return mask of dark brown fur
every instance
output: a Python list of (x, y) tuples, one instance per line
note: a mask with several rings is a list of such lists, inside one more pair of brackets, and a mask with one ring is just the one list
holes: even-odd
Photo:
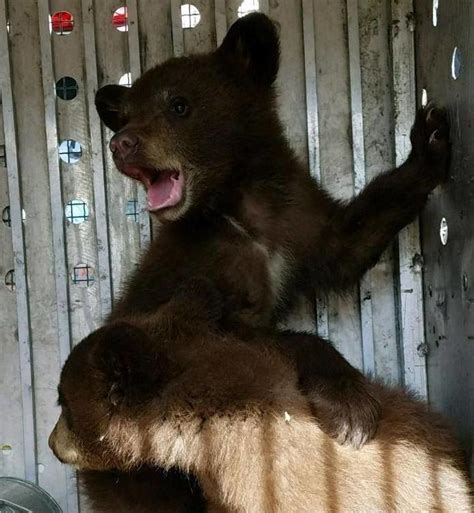
[(93, 511), (97, 513), (146, 513), (150, 512), (163, 513), (205, 513), (205, 503), (199, 488), (194, 479), (182, 473), (175, 471), (165, 471), (150, 467), (146, 467), (134, 472), (122, 472), (116, 471), (106, 472), (90, 471), (80, 473), (80, 482), (90, 499)]
[[(337, 202), (321, 190), (294, 155), (285, 138), (277, 115), (273, 83), (278, 70), (279, 49), (275, 27), (265, 16), (254, 14), (233, 25), (220, 50), (211, 54), (171, 60), (146, 73), (130, 90), (110, 85), (97, 92), (97, 108), (104, 122), (118, 133), (114, 138), (131, 137), (138, 142), (135, 151), (125, 158), (115, 154), (117, 165), (125, 173), (128, 163), (154, 169), (177, 169), (186, 177), (186, 202), (156, 213), (162, 224), (159, 234), (111, 316), (111, 322), (132, 314), (153, 313), (168, 302), (178, 286), (198, 276), (205, 276), (212, 280), (226, 302), (222, 326), (242, 334), (242, 326), (266, 327), (283, 318), (297, 292), (309, 288), (342, 290), (355, 284), (366, 270), (374, 264), (395, 234), (419, 213), (429, 193), (445, 176), (449, 154), (446, 121), (443, 114), (431, 108), (419, 113), (412, 136), (413, 150), (407, 162), (400, 168), (380, 175), (358, 196), (348, 203)], [(326, 431), (337, 438), (360, 445), (374, 434), (378, 416), (378, 403), (358, 372), (331, 355), (332, 351), (316, 337), (301, 337), (302, 348), (294, 349), (289, 336), (286, 340), (279, 337), (281, 350), (295, 358), (301, 382), (313, 403), (313, 409)], [(173, 100), (184, 97), (188, 109), (185, 116), (176, 116), (172, 110)], [(327, 370), (325, 386), (318, 377), (317, 386), (311, 377)]]

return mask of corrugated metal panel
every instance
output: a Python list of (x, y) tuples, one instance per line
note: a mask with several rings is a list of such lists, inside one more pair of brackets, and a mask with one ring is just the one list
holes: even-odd
[[(110, 307), (111, 291), (116, 297), (151, 235), (148, 218), (143, 212), (143, 197), (134, 184), (116, 172), (107, 147), (111, 132), (100, 127), (92, 104), (95, 89), (106, 83), (116, 83), (129, 72), (135, 80), (140, 72), (172, 56), (212, 50), (238, 15), (242, 0), (197, 0), (193, 3), (202, 17), (195, 28), (182, 29), (181, 1), (129, 0), (129, 31), (119, 30), (111, 24), (114, 11), (124, 5), (115, 0), (9, 0), (7, 13), (12, 29), (1, 36), (4, 60), (9, 40), (12, 70), (1, 67), (7, 156), (14, 155), (14, 140), (18, 148), (18, 174), (22, 188), (17, 191), (7, 184), (7, 174), (0, 171), (0, 210), (11, 205), (15, 218), (11, 228), (4, 223), (0, 226), (0, 323), (2, 328), (2, 352), (9, 358), (0, 360), (0, 446), (12, 446), (0, 452), (0, 473), (24, 477), (26, 474), (40, 482), (60, 503), (66, 513), (78, 511), (75, 478), (54, 459), (47, 446), (47, 436), (57, 417), (56, 388), (61, 364), (70, 348), (99, 324)], [(298, 156), (309, 164), (310, 172), (338, 198), (349, 198), (377, 173), (393, 166), (407, 155), (407, 138), (414, 114), (413, 36), (410, 0), (292, 0), (288, 2), (260, 2), (260, 6), (281, 25), (282, 64), (278, 82), (280, 111), (288, 136)], [(417, 224), (402, 233), (397, 250), (389, 249), (359, 288), (344, 296), (316, 297), (316, 305), (306, 305), (306, 321), (299, 317), (299, 325), (329, 336), (352, 363), (394, 382), (405, 381), (426, 395), (421, 270), (411, 263), (420, 250)], [(429, 357), (429, 383), (435, 403), (461, 418), (460, 412), (466, 411), (446, 400), (448, 387), (440, 383), (438, 370), (442, 359), (473, 354), (457, 350)], [(6, 273), (14, 267), (14, 255), (24, 240), (29, 288), (18, 286), (16, 297), (3, 283)], [(66, 35), (49, 34), (47, 12), (68, 9), (74, 15), (74, 30)], [(472, 301), (469, 300), (472, 251), (464, 254), (464, 325), (472, 327)], [(58, 140), (72, 139), (82, 143), (82, 155), (75, 164), (58, 160)], [(66, 75), (78, 81), (77, 96), (70, 100), (56, 99), (53, 83)], [(65, 205), (73, 199), (84, 202), (89, 216), (76, 224), (65, 218)], [(446, 319), (428, 301), (429, 327), (446, 332)], [(6, 90), (11, 83), (16, 118), (9, 117)], [(22, 384), (28, 386), (28, 372), (34, 371), (34, 405)], [(94, 281), (87, 283), (87, 272), (77, 266), (87, 264)], [(9, 162), (9, 177), (16, 176), (15, 161)], [(26, 209), (26, 223), (19, 222), (21, 206)], [(22, 348), (32, 348), (33, 366)], [(31, 444), (37, 444), (37, 461)], [(80, 499), (82, 513), (88, 506)], [(403, 308), (398, 307), (398, 288)], [(436, 286), (435, 273), (429, 284)]]
[[(404, 383), (416, 390), (421, 397), (427, 398), (426, 368), (422, 287), (422, 268), (419, 262), (421, 253), (418, 221), (400, 231), (399, 237), (399, 265), (400, 329), (403, 359), (403, 373)], [(409, 136), (415, 113), (415, 84), (414, 25), (413, 2), (409, 0), (393, 0), (392, 5), (392, 17), (393, 81), (395, 115), (394, 119), (396, 164), (400, 165), (407, 157), (411, 148)]]
[[(379, 0), (365, 0), (359, 2), (360, 51), (363, 109), (365, 159), (365, 172), (366, 180), (370, 180), (383, 170), (394, 166), (393, 117), (391, 46), (388, 36), (392, 22), (390, 4)], [(372, 315), (375, 373), (394, 383), (400, 382), (401, 376), (396, 320), (396, 301), (394, 285), (394, 254), (392, 246), (382, 256), (378, 263), (370, 272), (367, 288), (370, 292)], [(363, 294), (362, 299), (368, 295)]]

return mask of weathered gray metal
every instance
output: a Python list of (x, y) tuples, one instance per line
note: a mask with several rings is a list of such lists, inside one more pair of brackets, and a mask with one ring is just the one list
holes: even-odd
[(25, 237), (22, 215), (21, 178), (18, 157), (16, 118), (13, 90), (12, 75), (10, 69), (10, 48), (8, 36), (6, 29), (7, 23), (5, 2), (3, 0), (0, 4), (0, 26), (5, 28), (0, 32), (0, 83), (2, 94), (2, 107), (6, 153), (8, 160), (8, 184), (12, 242), (14, 262), (17, 320), (17, 330), (20, 371), (20, 379), (22, 415), (22, 426), (18, 426), (23, 434), (24, 466), (25, 477), (29, 480), (36, 480), (36, 445), (34, 420), (32, 356), (30, 333), (30, 325), (26, 262)]
[[(128, 2), (129, 30), (121, 32), (112, 25), (112, 14), (120, 5), (114, 0), (39, 0), (0, 0), (1, 57), (5, 63), (9, 42), (11, 70), (2, 65), (3, 118), (10, 184), (0, 168), (0, 209), (11, 206), (12, 226), (0, 225), (0, 318), (2, 331), (0, 369), (0, 474), (32, 477), (56, 498), (66, 513), (78, 511), (75, 474), (65, 471), (47, 448), (47, 436), (59, 412), (54, 403), (60, 368), (71, 346), (99, 324), (134, 267), (150, 236), (149, 219), (143, 212), (144, 196), (131, 181), (116, 172), (108, 150), (109, 130), (101, 128), (92, 103), (96, 87), (115, 82), (128, 71), (133, 78), (166, 58), (214, 49), (237, 17), (243, 0), (195, 0), (202, 19), (195, 28), (182, 29), (181, 1), (132, 0)], [(292, 324), (328, 336), (352, 363), (396, 383), (405, 382), (425, 397), (428, 390), (432, 402), (453, 417), (467, 444), (472, 428), (474, 301), (472, 182), (464, 155), (469, 155), (469, 112), (451, 101), (453, 89), (458, 97), (469, 98), (471, 82), (462, 71), (456, 83), (448, 77), (454, 45), (465, 56), (472, 43), (467, 25), (473, 8), (464, 0), (449, 14), (441, 3), (436, 32), (432, 26), (431, 1), (418, 0), (419, 76), (429, 95), (449, 104), (461, 136), (460, 146), (455, 148), (455, 182), (435, 194), (423, 219), (427, 324), (426, 343), (423, 330), (422, 262), (417, 223), (402, 232), (396, 249), (389, 249), (360, 286), (344, 296), (315, 297), (315, 304), (306, 304)], [(330, 192), (341, 199), (348, 199), (376, 174), (402, 161), (409, 151), (409, 133), (415, 109), (414, 56), (412, 2), (408, 0), (294, 0), (261, 2), (260, 7), (279, 23), (282, 41), (281, 69), (278, 80), (279, 106), (286, 132), (297, 155)], [(49, 33), (47, 14), (65, 8), (74, 15), (74, 31), (64, 36)], [(84, 150), (79, 163), (68, 165), (58, 161), (57, 139), (78, 139)], [(87, 202), (90, 217), (81, 224), (68, 223), (64, 216), (64, 202), (78, 198)], [(66, 101), (55, 98), (54, 82), (65, 75), (76, 78), (79, 88), (76, 99)], [(95, 273), (95, 281), (82, 289), (71, 278), (77, 263), (87, 263)], [(15, 267), (17, 272), (17, 289), (14, 295), (2, 284), (6, 272)], [(438, 230), (441, 217), (446, 217), (450, 230), (447, 245), (440, 247)], [(137, 213), (125, 214), (134, 201), (138, 201)], [(89, 511), (84, 498), (80, 497), (80, 512)], [(7, 12), (11, 26), (9, 36), (5, 29)], [(26, 210), (26, 223), (21, 222), (21, 206)], [(425, 364), (428, 349), (428, 382)]]
[[(399, 317), (400, 322), (401, 345), (403, 352), (403, 369), (404, 383), (417, 391), (420, 396), (427, 398), (426, 365), (425, 353), (419, 349), (424, 347), (424, 320), (422, 286), (422, 269), (419, 263), (421, 252), (420, 245), (419, 226), (417, 221), (400, 232), (399, 239), (399, 267), (400, 285), (399, 289), (400, 303)], [(392, 19), (393, 77), (394, 103), (395, 114), (394, 118), (396, 165), (401, 164), (408, 156), (410, 149), (409, 135), (415, 113), (416, 100), (415, 83), (414, 25), (413, 4), (412, 0), (393, 0), (392, 5)]]
[[(449, 416), (470, 454), (471, 471), (474, 476), (474, 460), (472, 455), (474, 446), (474, 177), (472, 163), (474, 150), (473, 105), (474, 75), (472, 69), (472, 53), (474, 49), (474, 4), (469, 0), (459, 0), (455, 2), (439, 2), (437, 13), (437, 27), (433, 26), (432, 2), (416, 0), (417, 14), (417, 95), (420, 102), (424, 88), (429, 99), (447, 107), (451, 122), (453, 149), (453, 158), (449, 182), (435, 191), (422, 217), (424, 272), (424, 295), (426, 318), (426, 345), (429, 399), (432, 405)], [(460, 68), (456, 81), (452, 76), (452, 60), (455, 47), (459, 50)], [(441, 242), (441, 222), (444, 217), (447, 224), (447, 241)]]

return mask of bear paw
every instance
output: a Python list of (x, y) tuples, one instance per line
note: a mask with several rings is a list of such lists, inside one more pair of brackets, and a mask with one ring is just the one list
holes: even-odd
[(451, 151), (451, 147), (449, 139), (449, 125), (446, 110), (438, 108), (432, 104), (428, 104), (426, 107), (419, 109), (411, 132), (412, 154), (416, 160), (422, 164), (424, 172), (428, 173), (439, 182), (446, 178), (449, 166)]

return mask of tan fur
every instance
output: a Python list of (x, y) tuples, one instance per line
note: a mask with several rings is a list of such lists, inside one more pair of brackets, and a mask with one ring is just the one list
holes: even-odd
[[(157, 344), (163, 352), (171, 345), (174, 361), (180, 363), (180, 369), (146, 405), (113, 410), (97, 432), (93, 451), (87, 448), (93, 445), (79, 433), (71, 434), (61, 419), (51, 436), (51, 447), (61, 459), (80, 468), (127, 470), (145, 464), (167, 468), (176, 467), (196, 475), (206, 495), (216, 506), (223, 505), (228, 513), (288, 513), (354, 511), (430, 511), (471, 512), (469, 482), (461, 466), (458, 446), (437, 416), (405, 393), (377, 385), (383, 406), (382, 416), (376, 438), (359, 450), (341, 446), (324, 434), (312, 418), (306, 398), (299, 392), (295, 373), (288, 361), (274, 351), (246, 344), (232, 337), (203, 339), (197, 334), (183, 345), (179, 341), (159, 340)], [(63, 375), (60, 387), (67, 388), (68, 377)], [(90, 396), (80, 401), (91, 402)]]

